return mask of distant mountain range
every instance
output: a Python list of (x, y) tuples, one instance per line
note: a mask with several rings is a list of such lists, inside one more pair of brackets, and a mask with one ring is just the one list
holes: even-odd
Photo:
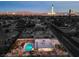
[[(0, 12), (0, 15), (23, 15), (24, 17), (24, 15), (28, 16), (33, 15), (37, 15), (40, 16), (38, 15), (44, 16), (48, 16), (50, 14), (46, 13), (36, 12), (24, 11), (16, 11), (14, 12)], [(56, 12), (55, 16), (56, 15), (68, 15), (70, 13), (66, 12)], [(77, 13), (71, 13), (71, 15), (79, 15), (79, 12), (75, 12)]]
[(26, 11), (17, 11), (15, 12), (0, 12), (0, 15), (48, 15), (48, 13), (38, 13)]

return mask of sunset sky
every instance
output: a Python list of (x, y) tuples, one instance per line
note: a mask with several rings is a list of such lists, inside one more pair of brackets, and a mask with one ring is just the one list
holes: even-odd
[(58, 11), (56, 12), (61, 11), (69, 11), (67, 10), (71, 9), (75, 11), (79, 11), (79, 7), (77, 6), (79, 6), (79, 2), (74, 2), (70, 1), (72, 2), (67, 1), (69, 2), (65, 1), (67, 2), (63, 1), (65, 2), (61, 1), (53, 1), (55, 2), (49, 1), (12, 1), (14, 2), (10, 1), (3, 1), (5, 2), (1, 1), (0, 2), (0, 11), (4, 11), (2, 12), (6, 11), (4, 12), (9, 11), (25, 11), (38, 12), (50, 12), (51, 10), (51, 6), (53, 2), (54, 7), (54, 11)]

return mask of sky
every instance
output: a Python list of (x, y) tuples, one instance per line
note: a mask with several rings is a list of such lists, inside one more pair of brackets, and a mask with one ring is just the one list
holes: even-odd
[(67, 2), (63, 1), (52, 1), (54, 2), (50, 1), (0, 1), (0, 12), (13, 11), (24, 11), (37, 12), (51, 12), (51, 7), (53, 2), (54, 10), (56, 12), (60, 12), (65, 11), (66, 12), (70, 9), (74, 10), (75, 11), (79, 11), (79, 2), (75, 1), (76, 2), (68, 1), (69, 2), (65, 1)]

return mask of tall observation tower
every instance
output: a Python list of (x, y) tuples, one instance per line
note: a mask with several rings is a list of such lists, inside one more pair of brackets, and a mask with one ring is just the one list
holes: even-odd
[(55, 15), (54, 8), (54, 6), (52, 2), (51, 11), (47, 14), (50, 15)]
[(54, 11), (54, 7), (52, 3), (52, 8), (51, 12), (53, 15)]

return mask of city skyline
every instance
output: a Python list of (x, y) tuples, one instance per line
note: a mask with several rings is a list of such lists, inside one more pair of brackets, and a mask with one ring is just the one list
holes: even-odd
[(24, 11), (37, 12), (51, 12), (52, 2), (53, 4), (55, 13), (56, 12), (64, 12), (62, 11), (66, 12), (70, 9), (74, 10), (75, 11), (79, 11), (78, 4), (79, 6), (79, 2), (75, 1), (77, 2), (69, 1), (64, 2), (66, 1), (52, 1), (54, 2), (50, 1), (0, 1), (0, 12), (5, 12), (9, 11), (7, 12), (13, 11), (11, 12), (16, 11)]

